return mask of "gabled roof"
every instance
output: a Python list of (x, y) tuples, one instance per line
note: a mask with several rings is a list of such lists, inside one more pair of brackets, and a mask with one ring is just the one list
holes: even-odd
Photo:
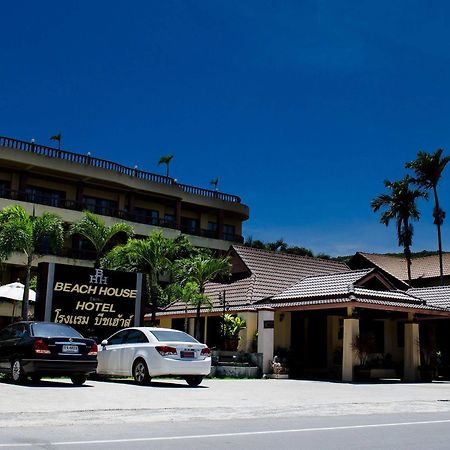
[[(347, 265), (341, 262), (303, 256), (293, 255), (235, 245), (231, 247), (229, 254), (233, 260), (233, 265), (240, 273), (245, 269), (245, 278), (227, 284), (217, 283), (208, 283), (204, 291), (210, 298), (213, 304), (213, 310), (222, 308), (219, 301), (219, 295), (225, 291), (227, 304), (231, 310), (249, 306), (260, 300), (277, 294), (307, 276), (349, 271)], [(164, 309), (165, 312), (172, 312), (185, 311), (185, 304), (180, 301), (176, 301)]]
[[(372, 266), (376, 266), (395, 277), (404, 281), (408, 280), (407, 266), (406, 259), (401, 257), (379, 254), (359, 252), (355, 254), (350, 262), (350, 266), (352, 267), (353, 262), (358, 256), (364, 259), (369, 263), (367, 267)], [(414, 258), (412, 260), (411, 271), (412, 279), (434, 278), (440, 276), (439, 267), (439, 259), (438, 255), (431, 255), (426, 257)], [(443, 253), (443, 259), (444, 275), (450, 275), (450, 253)]]
[(437, 287), (415, 288), (409, 289), (406, 293), (413, 295), (426, 301), (430, 305), (450, 309), (450, 286), (435, 286)]
[(340, 272), (347, 272), (349, 269), (345, 263), (330, 260), (263, 250), (242, 246), (234, 245), (231, 250), (244, 262), (254, 278), (253, 289), (251, 293), (251, 297), (253, 302), (279, 293), (283, 290), (307, 276)]
[(367, 289), (364, 285), (364, 281), (371, 272), (376, 276), (382, 278), (382, 275), (378, 274), (372, 269), (367, 269), (335, 274), (308, 277), (302, 280), (298, 283), (272, 298), (273, 301), (303, 299), (313, 298), (336, 297), (342, 296), (348, 298), (358, 296), (396, 300), (419, 304), (424, 302), (420, 299), (416, 298), (402, 291), (386, 288), (382, 290)]

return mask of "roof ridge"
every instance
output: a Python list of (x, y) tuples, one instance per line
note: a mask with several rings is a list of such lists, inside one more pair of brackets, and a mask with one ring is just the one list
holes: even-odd
[(274, 255), (286, 256), (289, 257), (305, 259), (317, 261), (321, 261), (330, 263), (335, 264), (346, 265), (346, 263), (344, 262), (331, 259), (321, 258), (312, 256), (302, 255), (293, 254), (289, 253), (257, 248), (253, 247), (249, 247), (244, 245), (232, 245), (233, 248), (238, 249), (249, 249), (252, 251), (263, 253), (268, 253)]
[(375, 270), (375, 268), (369, 268), (367, 269), (363, 269), (351, 270), (343, 272), (339, 272), (320, 274), (308, 275), (303, 278), (296, 283), (296, 284), (309, 278), (313, 278), (329, 276), (334, 276), (347, 274), (351, 273), (355, 273), (361, 272), (368, 273)]

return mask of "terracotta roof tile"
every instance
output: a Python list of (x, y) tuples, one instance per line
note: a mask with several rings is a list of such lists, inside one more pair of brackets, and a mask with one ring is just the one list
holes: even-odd
[[(367, 253), (360, 252), (359, 254), (366, 258), (366, 259), (390, 274), (402, 280), (408, 280), (406, 260), (405, 258), (387, 255)], [(439, 277), (439, 258), (437, 254), (424, 257), (412, 259), (411, 271), (413, 279)], [(450, 275), (450, 253), (443, 253), (443, 261), (444, 275)]]

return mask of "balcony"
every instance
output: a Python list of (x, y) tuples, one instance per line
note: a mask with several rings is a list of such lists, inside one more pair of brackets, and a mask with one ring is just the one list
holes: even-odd
[(90, 166), (99, 168), (113, 172), (160, 184), (169, 185), (182, 190), (184, 192), (194, 195), (216, 199), (232, 203), (241, 203), (240, 197), (230, 194), (188, 185), (177, 183), (175, 179), (150, 172), (143, 171), (118, 164), (114, 162), (93, 157), (88, 154), (84, 155), (37, 144), (33, 142), (28, 142), (6, 137), (0, 136), (0, 147), (5, 147), (11, 149), (47, 157), (55, 159), (67, 161), (86, 166)]
[[(120, 219), (132, 222), (159, 227), (175, 229), (187, 234), (208, 238), (219, 239), (219, 235), (217, 231), (205, 230), (205, 229), (177, 226), (174, 220), (158, 219), (150, 217), (144, 217), (139, 214), (134, 214), (127, 211), (103, 206), (96, 206), (82, 202), (78, 202), (71, 200), (57, 198), (53, 196), (31, 194), (26, 192), (2, 188), (0, 191), (0, 198), (32, 203), (65, 209), (79, 211), (83, 211), (88, 210), (96, 214)], [(223, 240), (239, 243), (244, 241), (242, 236), (237, 235), (225, 234)], [(90, 259), (88, 256), (79, 259)]]

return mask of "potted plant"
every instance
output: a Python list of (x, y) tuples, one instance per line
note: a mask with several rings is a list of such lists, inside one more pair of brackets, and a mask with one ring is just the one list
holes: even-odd
[(373, 333), (369, 332), (370, 333), (364, 333), (356, 336), (352, 343), (352, 349), (356, 354), (360, 362), (359, 366), (355, 366), (355, 373), (358, 378), (370, 378), (369, 354), (373, 354), (376, 348), (375, 337)]
[(272, 372), (271, 378), (275, 378), (278, 379), (283, 378), (287, 378), (289, 377), (288, 372), (289, 372), (288, 368), (286, 364), (286, 361), (275, 355), (273, 359), (270, 363), (270, 367)]
[(224, 337), (225, 350), (236, 351), (238, 347), (239, 341), (239, 335), (240, 331), (246, 328), (246, 321), (239, 316), (235, 316), (230, 314), (225, 314), (223, 319), (222, 328), (222, 333)]

